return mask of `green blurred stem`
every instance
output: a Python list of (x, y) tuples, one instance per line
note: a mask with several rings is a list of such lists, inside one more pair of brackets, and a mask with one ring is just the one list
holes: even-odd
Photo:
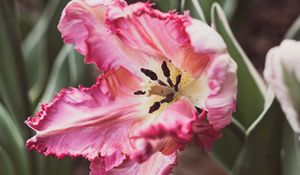
[(228, 127), (233, 131), (235, 132), (233, 133), (236, 133), (241, 142), (244, 142), (246, 138), (246, 130), (245, 128), (239, 121), (234, 118), (232, 118), (232, 122)]
[(178, 5), (178, 12), (183, 13), (183, 12), (185, 9), (186, 0), (179, 0)]
[(199, 2), (197, 1), (199, 0), (191, 0), (192, 4), (197, 12), (200, 18), (200, 20), (206, 23), (207, 23), (203, 10)]
[[(8, 31), (11, 33), (8, 38), (9, 38), (9, 42), (14, 50), (13, 54), (14, 54), (13, 58), (15, 59), (14, 61), (16, 65), (17, 76), (17, 80), (15, 80), (20, 82), (21, 99), (20, 97), (21, 102), (22, 101), (24, 108), (24, 115), (28, 117), (31, 113), (30, 102), (27, 92), (28, 92), (28, 87), (26, 73), (24, 61), (23, 56), (23, 54), (20, 46), (19, 43), (21, 43), (19, 32), (17, 29), (17, 22), (15, 10), (15, 1), (9, 0), (1, 0), (0, 3), (0, 12), (4, 18), (3, 20), (4, 20), (6, 31)], [(36, 175), (35, 168), (35, 160), (32, 154), (31, 155), (31, 163), (32, 175)], [(26, 138), (30, 136), (31, 131), (28, 127)], [(23, 123), (24, 118), (20, 117), (17, 118), (20, 120), (20, 123)], [(8, 10), (13, 10), (11, 11)]]
[[(17, 69), (17, 75), (18, 73), (17, 79), (20, 83), (20, 88), (22, 97), (21, 98), (23, 104), (25, 109), (24, 110), (25, 114), (24, 115), (28, 116), (31, 114), (30, 103), (27, 93), (28, 91), (28, 87), (26, 74), (22, 51), (18, 44), (16, 43), (21, 43), (19, 36), (19, 32), (15, 29), (17, 29), (16, 22), (15, 24), (16, 18), (16, 14), (14, 13), (9, 12), (9, 9), (15, 9), (15, 6), (11, 7), (10, 8), (12, 1), (10, 0), (1, 0), (0, 3), (0, 14), (1, 12), (4, 18), (5, 27), (7, 31), (11, 32), (11, 33), (8, 38), (9, 38), (9, 44), (11, 44), (14, 50), (13, 55), (14, 53), (14, 61), (16, 65)], [(20, 121), (20, 123), (23, 123), (23, 118), (19, 117)], [(15, 18), (15, 20), (12, 20), (12, 18)]]

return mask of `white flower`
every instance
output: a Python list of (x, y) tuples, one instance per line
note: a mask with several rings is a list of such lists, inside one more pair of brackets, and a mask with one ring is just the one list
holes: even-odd
[(300, 119), (299, 115), (300, 107), (299, 103), (300, 91), (300, 42), (292, 40), (284, 40), (280, 45), (269, 50), (267, 55), (265, 68), (264, 72), (264, 76), (266, 80), (274, 91), (288, 120), (290, 124), (295, 132), (300, 133)]

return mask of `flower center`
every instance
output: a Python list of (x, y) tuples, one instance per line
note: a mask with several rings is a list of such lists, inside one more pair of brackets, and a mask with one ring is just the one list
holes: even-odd
[(154, 102), (152, 106), (150, 106), (149, 111), (149, 113), (152, 113), (158, 110), (163, 103), (168, 103), (172, 102), (176, 93), (178, 92), (179, 88), (179, 83), (180, 85), (182, 75), (178, 74), (176, 77), (176, 81), (174, 83), (171, 78), (170, 70), (166, 62), (164, 61), (161, 66), (162, 71), (167, 81), (167, 83), (159, 79), (157, 75), (154, 71), (148, 69), (142, 68), (141, 67), (141, 72), (152, 80), (145, 83), (144, 83), (143, 87), (145, 87), (145, 89), (134, 92), (134, 95), (147, 95), (145, 96), (157, 95), (165, 98), (162, 99), (162, 100)]

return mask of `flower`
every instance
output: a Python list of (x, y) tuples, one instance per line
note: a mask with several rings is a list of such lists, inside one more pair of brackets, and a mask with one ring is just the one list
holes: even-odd
[(177, 151), (184, 149), (185, 144), (193, 140), (205, 149), (209, 150), (213, 141), (220, 138), (220, 130), (231, 122), (231, 116), (235, 108), (237, 79), (236, 78), (236, 65), (227, 52), (224, 42), (214, 29), (203, 23), (190, 17), (187, 13), (180, 15), (173, 12), (163, 13), (152, 8), (150, 3), (138, 3), (128, 6), (124, 0), (72, 0), (64, 10), (58, 28), (61, 33), (65, 43), (72, 43), (78, 52), (84, 55), (86, 63), (94, 63), (103, 72), (98, 78), (95, 85), (89, 88), (84, 87), (63, 89), (53, 98), (51, 102), (43, 105), (37, 114), (26, 121), (27, 125), (36, 131), (36, 135), (27, 141), (27, 148), (35, 149), (46, 156), (51, 155), (61, 158), (65, 156), (82, 156), (91, 161), (91, 175), (116, 174), (169, 174), (177, 162)]
[[(299, 57), (300, 53), (300, 42), (292, 40), (284, 40), (280, 45), (269, 50), (267, 54), (266, 63), (264, 73), (265, 80), (269, 83), (270, 87), (274, 90), (275, 94), (281, 105), (281, 107), (285, 114), (291, 126), (295, 132), (300, 133), (300, 122), (299, 113), (300, 109), (299, 102), (297, 98), (299, 94), (300, 76), (300, 61)], [(290, 83), (290, 81), (295, 81), (296, 84), (298, 84), (298, 87)], [(293, 90), (296, 90), (295, 94), (293, 94)], [(293, 89), (297, 87), (299, 89)]]

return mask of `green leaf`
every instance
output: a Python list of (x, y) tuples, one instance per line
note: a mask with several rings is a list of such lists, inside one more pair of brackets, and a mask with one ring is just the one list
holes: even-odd
[(0, 144), (0, 166), (1, 174), (8, 175), (16, 175), (15, 172), (14, 167), (10, 158), (6, 152), (1, 146)]
[(179, 0), (178, 9), (179, 12), (182, 13), (184, 12), (186, 4), (186, 0)]
[(238, 79), (237, 110), (234, 116), (245, 128), (248, 128), (256, 119), (259, 115), (263, 109), (264, 103), (264, 99), (263, 95), (265, 91), (265, 86), (262, 79), (239, 45), (232, 33), (229, 26), (223, 11), (219, 5), (220, 4), (215, 3), (212, 7), (212, 22), (216, 29), (223, 38), (228, 48), (229, 53), (236, 62), (238, 66), (238, 74), (237, 72)]
[(24, 53), (24, 57), (26, 64), (27, 72), (30, 78), (29, 80), (29, 84), (31, 88), (29, 92), (29, 96), (32, 101), (36, 101), (40, 95), (44, 88), (47, 78), (49, 70), (49, 60), (47, 54), (47, 46), (46, 37), (48, 29), (58, 7), (60, 0), (53, 0), (49, 1), (44, 10), (43, 13), (34, 27), (31, 31), (27, 36), (22, 45), (22, 49)]
[(192, 16), (199, 19), (205, 22), (206, 20), (209, 24), (211, 21), (211, 8), (214, 3), (220, 3), (223, 8), (228, 19), (232, 19), (231, 18), (233, 15), (237, 6), (237, 0), (191, 0), (187, 2), (187, 9), (189, 9)]
[(73, 175), (74, 173), (74, 168), (75, 160), (71, 160), (71, 158), (66, 158), (58, 160), (58, 159), (51, 157), (47, 157), (47, 166), (45, 167), (45, 171), (46, 171), (48, 175)]
[(234, 165), (235, 161), (239, 154), (242, 148), (245, 141), (245, 129), (238, 121), (234, 120), (233, 121), (233, 122), (227, 127), (223, 130), (222, 131), (222, 138), (215, 142), (213, 148), (213, 152), (212, 156), (216, 159), (219, 164), (223, 166), (223, 168), (229, 172), (230, 172), (232, 168)]
[(187, 9), (189, 9), (191, 16), (195, 18), (199, 19), (204, 22), (206, 22), (206, 19), (204, 13), (200, 4), (198, 0), (190, 0), (192, 1), (187, 1)]
[(96, 77), (91, 73), (95, 72), (95, 65), (93, 64), (85, 64), (84, 61), (84, 57), (77, 52), (73, 49), (72, 49), (68, 55), (68, 57), (67, 59), (69, 64), (70, 76), (71, 80), (70, 85), (75, 86), (80, 85), (87, 86), (91, 86), (92, 84), (92, 82), (94, 82)]
[(299, 175), (300, 169), (300, 151), (299, 136), (296, 135), (298, 134), (295, 134), (287, 121), (285, 120), (284, 124), (283, 141), (282, 139), (283, 148), (282, 167), (282, 174), (285, 175)]
[(291, 39), (300, 40), (300, 15), (288, 30), (285, 36), (285, 38)]
[(11, 159), (12, 164), (15, 169), (15, 173), (18, 175), (20, 174), (24, 175), (28, 175), (30, 174), (29, 170), (29, 166), (28, 157), (26, 150), (25, 151), (24, 141), (20, 133), (21, 133), (17, 126), (11, 118), (9, 114), (4, 107), (0, 103), (0, 143), (1, 147), (5, 150), (7, 154)]
[(25, 116), (30, 114), (30, 103), (27, 94), (28, 89), (27, 86), (27, 80), (23, 57), (20, 45), (19, 31), (18, 30), (16, 17), (14, 13), (13, 1), (9, 0), (1, 0), (0, 3), (0, 52), (1, 56), (0, 61), (0, 95), (6, 107), (12, 115), (11, 115), (14, 119), (15, 122), (18, 121), (18, 124), (23, 126), (24, 119)]
[(274, 99), (274, 94), (270, 94), (269, 98), (266, 100), (266, 104), (264, 109), (260, 116), (257, 119), (249, 128), (247, 131), (247, 135), (245, 145), (240, 154), (237, 160), (233, 170), (233, 175), (275, 175), (280, 174), (281, 148), (282, 131), (282, 127), (284, 115), (282, 111), (278, 102)]
[(53, 95), (61, 89), (65, 87), (68, 87), (70, 83), (70, 78), (68, 64), (67, 59), (66, 59), (68, 55), (71, 51), (72, 50), (72, 46), (70, 45), (67, 45), (63, 46), (55, 60), (54, 64), (53, 65), (49, 80), (47, 84), (46, 89), (44, 92), (44, 94), (41, 99), (40, 102), (43, 103), (50, 100)]
[(159, 0), (151, 0), (161, 11), (168, 12), (168, 11), (176, 9), (178, 5), (178, 1), (176, 0), (169, 0), (165, 1)]

